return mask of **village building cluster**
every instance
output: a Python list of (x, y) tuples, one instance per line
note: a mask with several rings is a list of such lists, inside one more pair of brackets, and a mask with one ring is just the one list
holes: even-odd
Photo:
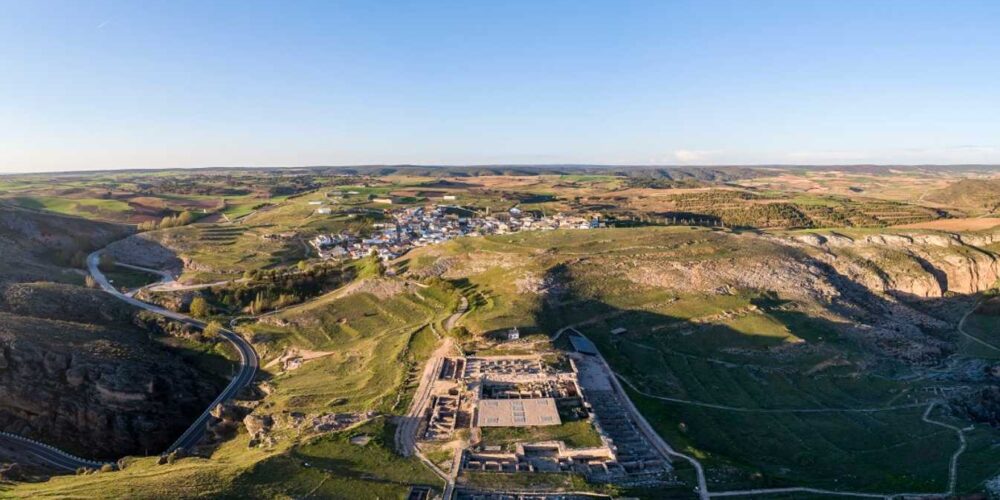
[(541, 216), (515, 208), (503, 213), (484, 216), (462, 207), (441, 205), (433, 207), (412, 207), (389, 212), (391, 222), (375, 223), (373, 233), (365, 237), (348, 233), (318, 235), (310, 242), (322, 259), (357, 259), (376, 253), (382, 260), (389, 260), (399, 257), (412, 248), (440, 243), (460, 236), (478, 236), (526, 231), (564, 229), (592, 229), (606, 226), (596, 217), (590, 219), (580, 216), (569, 216), (558, 214), (551, 216)]

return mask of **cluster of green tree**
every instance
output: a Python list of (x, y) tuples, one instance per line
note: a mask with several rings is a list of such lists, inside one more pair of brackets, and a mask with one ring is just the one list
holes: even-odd
[(293, 305), (337, 287), (354, 276), (354, 272), (339, 266), (325, 263), (313, 266), (301, 265), (296, 270), (259, 270), (248, 273), (245, 281), (212, 288), (203, 291), (204, 309), (195, 310), (193, 301), (190, 311), (193, 316), (206, 317), (211, 314), (211, 303), (232, 311), (246, 311), (256, 314)]
[(798, 207), (814, 221), (814, 225), (818, 227), (885, 227), (891, 225), (932, 220), (946, 216), (944, 212), (938, 210), (895, 202), (874, 200), (861, 202), (850, 200), (846, 200), (840, 205), (802, 205)]
[(171, 320), (158, 314), (143, 310), (136, 313), (134, 321), (137, 326), (155, 334), (177, 336), (192, 336), (198, 334), (198, 329), (191, 325)]
[(317, 189), (324, 184), (316, 178), (315, 173), (299, 171), (295, 174), (284, 170), (279, 174), (264, 171), (252, 172), (236, 171), (224, 174), (181, 174), (159, 177), (137, 177), (135, 181), (138, 193), (154, 196), (164, 193), (171, 193), (191, 195), (229, 197), (244, 196), (256, 193), (266, 196), (286, 196), (299, 194)]
[(160, 221), (146, 221), (139, 224), (137, 229), (140, 231), (148, 231), (156, 229), (161, 229), (184, 226), (193, 222), (197, 219), (192, 212), (184, 211), (175, 215), (163, 217)]
[(657, 215), (645, 216), (640, 216), (630, 223), (622, 221), (619, 225), (623, 226), (641, 224), (691, 225), (733, 227), (768, 228), (804, 228), (813, 227), (813, 221), (799, 210), (796, 206), (788, 203), (768, 203), (766, 204), (748, 204), (734, 208), (713, 208), (705, 207), (701, 212), (685, 211), (672, 211)]
[(298, 174), (287, 176), (277, 176), (264, 182), (257, 184), (265, 188), (269, 196), (286, 196), (290, 198), (298, 197), (321, 188), (324, 184), (313, 175), (309, 174)]
[(760, 195), (745, 191), (716, 189), (701, 192), (677, 194), (666, 198), (674, 203), (677, 208), (682, 209), (687, 209), (718, 206), (723, 204), (740, 203), (751, 200), (759, 200), (765, 198)]
[(198, 296), (193, 298), (188, 308), (189, 313), (193, 316), (200, 318), (206, 318), (212, 313), (212, 309), (204, 297)]
[(800, 228), (812, 227), (813, 221), (791, 203), (746, 204), (737, 208), (722, 210), (716, 214), (726, 226), (749, 227), (758, 227), (769, 228), (773, 227)]
[(82, 250), (70, 248), (58, 248), (54, 249), (50, 249), (40, 252), (42, 257), (54, 264), (62, 267), (85, 268), (87, 253)]
[(747, 167), (667, 167), (663, 168), (636, 168), (614, 171), (617, 175), (640, 178), (657, 178), (675, 180), (685, 180), (720, 183), (757, 178), (764, 175), (768, 175), (768, 171)]
[(140, 194), (156, 195), (160, 192), (208, 196), (243, 196), (252, 193), (253, 182), (243, 176), (223, 175), (202, 175), (197, 177), (191, 176), (178, 175), (159, 178), (143, 178), (138, 185)]
[(528, 193), (517, 193), (513, 196), (521, 203), (539, 203), (552, 202), (557, 200), (556, 196), (552, 194)]
[(211, 342), (217, 341), (223, 328), (221, 323), (213, 320), (207, 323), (203, 329), (199, 329), (192, 325), (170, 320), (160, 315), (145, 311), (139, 311), (134, 318), (134, 323), (141, 328), (154, 334), (174, 336), (198, 339), (202, 341)]
[(101, 271), (108, 272), (113, 271), (115, 267), (115, 260), (110, 254), (106, 252), (102, 252), (99, 256), (98, 267)]
[(666, 198), (674, 203), (674, 210), (666, 214), (671, 223), (690, 223), (698, 225), (718, 225), (765, 228), (774, 227), (800, 228), (817, 227), (882, 227), (895, 224), (935, 219), (945, 215), (939, 211), (898, 202), (875, 200), (833, 199), (827, 204), (801, 203), (786, 201), (761, 202), (780, 198), (745, 191), (720, 189), (694, 193), (679, 194)]
[(299, 192), (294, 186), (288, 185), (275, 185), (267, 188), (268, 195), (272, 197), (281, 196), (289, 196), (294, 195)]
[(362, 259), (357, 260), (354, 265), (357, 270), (357, 276), (361, 278), (371, 278), (384, 276), (386, 269), (384, 262), (373, 251), (373, 253)]
[(981, 211), (992, 213), (1000, 212), (1000, 179), (963, 179), (942, 189), (931, 192), (926, 196), (927, 200), (945, 204), (956, 207), (976, 211)]

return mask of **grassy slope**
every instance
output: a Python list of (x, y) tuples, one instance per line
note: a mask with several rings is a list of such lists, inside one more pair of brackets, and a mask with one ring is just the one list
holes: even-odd
[(279, 338), (279, 343), (332, 352), (332, 354), (308, 363), (300, 369), (275, 376), (270, 382), (279, 390), (274, 402), (276, 407), (299, 411), (319, 411), (335, 403), (336, 411), (371, 409), (398, 411), (404, 407), (398, 397), (399, 389), (411, 380), (421, 359), (426, 359), (435, 342), (424, 325), (434, 320), (437, 313), (445, 305), (426, 298), (423, 302), (412, 295), (399, 295), (383, 301), (367, 293), (351, 295), (317, 306), (309, 305), (287, 311), (282, 316), (292, 318), (306, 315), (315, 319), (306, 326), (283, 328), (267, 327), (266, 331)]
[(1000, 179), (962, 179), (942, 189), (929, 193), (925, 198), (926, 200), (966, 210), (973, 214), (988, 213), (995, 212), (1000, 206)]
[(128, 204), (119, 200), (87, 198), (75, 199), (52, 196), (20, 196), (12, 199), (17, 205), (26, 208), (42, 210), (47, 210), (65, 215), (84, 216), (113, 220), (123, 220), (125, 213), (131, 209)]
[[(210, 459), (188, 458), (168, 466), (156, 466), (151, 459), (140, 459), (122, 472), (56, 478), (41, 484), (22, 484), (6, 491), (12, 496), (110, 498), (161, 498), (166, 495), (181, 498), (208, 496), (231, 498), (271, 498), (300, 497), (311, 494), (329, 498), (398, 498), (404, 496), (411, 484), (439, 485), (434, 475), (414, 458), (403, 459), (391, 451), (393, 430), (380, 419), (358, 429), (303, 442), (297, 432), (284, 429), (278, 432), (278, 446), (272, 453), (248, 448), (245, 434), (223, 445)], [(420, 298), (406, 293), (382, 301), (368, 294), (357, 294), (291, 309), (284, 314), (290, 318), (305, 318), (310, 327), (261, 327), (259, 333), (269, 333), (271, 345), (264, 351), (276, 356), (286, 346), (333, 351), (330, 356), (310, 361), (297, 370), (283, 373), (267, 368), (274, 391), (261, 411), (277, 415), (284, 410), (314, 413), (374, 410), (397, 414), (404, 412), (415, 386), (416, 374), (436, 344), (436, 338), (424, 324), (436, 319), (435, 313), (447, 310), (449, 295), (433, 289), (423, 289)], [(364, 449), (349, 443), (347, 438), (360, 432), (375, 437)], [(343, 314), (349, 319), (340, 323)]]
[[(259, 346), (270, 360), (288, 346), (333, 351), (331, 356), (306, 363), (300, 370), (284, 373), (273, 372), (275, 392), (264, 407), (271, 413), (286, 408), (308, 412), (371, 410), (400, 413), (406, 408), (415, 386), (420, 367), (438, 342), (426, 325), (454, 307), (457, 300), (448, 289), (430, 288), (382, 299), (363, 293), (320, 301), (288, 311), (287, 318), (302, 319), (307, 326), (285, 328), (260, 325), (259, 330), (270, 335), (270, 340)], [(317, 491), (328, 497), (383, 498), (403, 496), (410, 482), (435, 484), (434, 476), (414, 459), (403, 460), (392, 453), (386, 444), (384, 424), (376, 423), (366, 431), (380, 437), (366, 447), (368, 451), (358, 458), (355, 445), (344, 445), (338, 435), (318, 444), (294, 448), (284, 446), (299, 438), (290, 432), (280, 437), (278, 451), (270, 453), (246, 449), (245, 435), (221, 447), (210, 460), (188, 458), (169, 466), (155, 466), (151, 459), (139, 459), (123, 472), (56, 478), (43, 484), (21, 485), (0, 492), (0, 496), (142, 498), (214, 496), (249, 497), (299, 496), (308, 492), (297, 490), (316, 477), (325, 483)], [(282, 228), (267, 225), (236, 228), (219, 225), (197, 225), (160, 232), (187, 245), (192, 254), (215, 265), (254, 268), (273, 262), (275, 252), (261, 243), (258, 233), (277, 231)], [(306, 455), (310, 462), (324, 462), (332, 472), (327, 474), (314, 468), (302, 470), (301, 483), (289, 480)], [(221, 363), (203, 367), (222, 374), (227, 369)], [(128, 281), (132, 276), (118, 278)]]
[(153, 239), (176, 252), (180, 256), (190, 261), (179, 281), (187, 283), (199, 283), (238, 278), (247, 270), (266, 268), (278, 264), (295, 262), (303, 257), (301, 245), (297, 242), (266, 239), (261, 236), (274, 232), (268, 228), (227, 224), (193, 224), (186, 226), (149, 232), (145, 236)]
[[(487, 297), (471, 311), (464, 324), (482, 332), (499, 326), (532, 325), (550, 333), (561, 326), (593, 318), (608, 317), (579, 328), (596, 341), (611, 364), (644, 390), (654, 394), (749, 408), (863, 408), (921, 401), (920, 384), (894, 381), (859, 367), (871, 355), (838, 333), (837, 319), (824, 312), (823, 303), (793, 303), (791, 309), (771, 308), (740, 316), (721, 317), (699, 326), (689, 322), (773, 300), (749, 290), (733, 295), (689, 295), (638, 286), (609, 273), (610, 263), (638, 259), (711, 259), (771, 252), (767, 245), (743, 238), (733, 247), (708, 231), (679, 228), (581, 232), (565, 231), (497, 236), (474, 242), (455, 241), (440, 249), (416, 252), (410, 260), (415, 269), (433, 264), (430, 254), (458, 260), (456, 275), (466, 273), (470, 288)], [(668, 403), (633, 394), (637, 403), (659, 431), (680, 448), (702, 458), (718, 487), (805, 484), (832, 488), (887, 492), (904, 488), (929, 491), (944, 490), (948, 460), (958, 444), (953, 432), (921, 421), (922, 408), (866, 414), (743, 413)], [(533, 294), (515, 292), (511, 280), (523, 272), (539, 272), (567, 262), (575, 296), (543, 311)], [(986, 479), (984, 467), (975, 465), (998, 455), (981, 447), (962, 464), (962, 486)], [(803, 346), (802, 354), (776, 355), (770, 351), (781, 346)], [(823, 360), (844, 359), (848, 364), (813, 371)], [(607, 332), (620, 325), (629, 329), (627, 336), (614, 338)], [(999, 433), (982, 429), (979, 441)], [(479, 266), (464, 261), (477, 259), (490, 265)]]
[[(43, 498), (131, 498), (142, 499), (173, 498), (300, 498), (311, 495), (324, 498), (403, 498), (412, 483), (439, 487), (439, 480), (415, 458), (403, 459), (391, 451), (393, 428), (382, 420), (376, 420), (353, 430), (311, 439), (298, 443), (285, 442), (272, 452), (247, 447), (248, 437), (244, 433), (222, 446), (210, 459), (186, 458), (169, 465), (156, 465), (156, 458), (131, 459), (123, 471), (77, 476), (57, 477), (43, 483), (0, 486), (0, 496)], [(372, 440), (364, 447), (349, 443), (349, 438), (360, 434), (371, 436)]]

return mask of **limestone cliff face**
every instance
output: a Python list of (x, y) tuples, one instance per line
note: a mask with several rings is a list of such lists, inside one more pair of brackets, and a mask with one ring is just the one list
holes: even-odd
[(836, 234), (823, 235), (813, 234), (796, 237), (794, 241), (824, 251), (818, 256), (842, 274), (876, 292), (903, 294), (923, 298), (942, 297), (947, 291), (962, 294), (978, 293), (995, 287), (1000, 279), (1000, 256), (988, 247), (1000, 240), (1000, 234), (981, 234), (969, 236), (942, 233), (938, 234), (878, 234), (856, 239)]
[(68, 321), (48, 319), (49, 306), (40, 310), (46, 317), (33, 317), (18, 298), (25, 295), (23, 289), (5, 293), (7, 312), (0, 312), (0, 429), (37, 439), (89, 458), (115, 459), (127, 454), (158, 453), (170, 444), (209, 403), (218, 391), (217, 382), (207, 382), (205, 376), (160, 343), (150, 338), (151, 333), (129, 323), (116, 320), (123, 313), (110, 303), (92, 307), (97, 302), (114, 300), (99, 293), (74, 287), (57, 288), (43, 292), (34, 289), (29, 295), (36, 300), (48, 299), (53, 303), (81, 303), (80, 311), (54, 316), (72, 319)]

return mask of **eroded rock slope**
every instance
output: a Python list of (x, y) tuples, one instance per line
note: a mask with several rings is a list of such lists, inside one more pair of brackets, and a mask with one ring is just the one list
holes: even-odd
[(206, 406), (218, 391), (217, 385), (183, 360), (177, 353), (154, 340), (153, 333), (131, 322), (135, 311), (102, 292), (65, 285), (43, 284), (9, 286), (0, 301), (0, 429), (37, 439), (87, 457), (113, 459), (128, 454), (156, 453), (168, 446)]

